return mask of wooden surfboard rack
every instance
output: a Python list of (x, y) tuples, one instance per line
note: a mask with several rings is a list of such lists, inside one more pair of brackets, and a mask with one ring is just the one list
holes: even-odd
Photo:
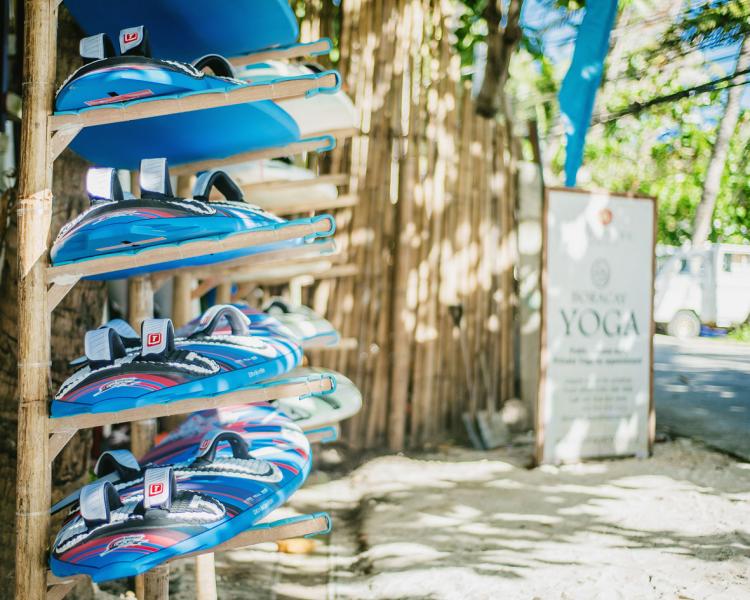
[[(266, 100), (280, 100), (303, 97), (315, 89), (336, 87), (338, 78), (330, 72), (315, 78), (302, 78), (240, 87), (232, 90), (120, 104), (73, 113), (53, 114), (59, 0), (27, 0), (25, 4), (23, 106), (18, 183), (19, 324), (18, 347), (18, 471), (16, 527), (17, 535), (15, 597), (24, 600), (60, 600), (84, 577), (56, 578), (47, 569), (51, 496), (50, 464), (80, 429), (130, 421), (133, 450), (137, 455), (151, 444), (157, 418), (185, 414), (195, 410), (328, 391), (333, 387), (328, 377), (292, 379), (294, 372), (277, 381), (218, 396), (190, 399), (115, 412), (49, 418), (51, 312), (80, 279), (128, 269), (330, 232), (330, 224), (324, 220), (278, 229), (237, 234), (221, 240), (200, 240), (162, 248), (147, 249), (125, 256), (113, 256), (49, 267), (48, 246), (52, 198), (52, 163), (84, 128)], [(246, 161), (268, 159), (331, 150), (339, 140), (359, 134), (357, 129), (319, 132), (295, 143), (256, 150), (222, 158), (172, 166), (172, 174), (179, 175), (178, 194), (194, 173)], [(258, 543), (329, 532), (330, 516), (318, 513), (256, 526), (211, 551), (243, 547)], [(130, 321), (134, 326), (153, 314), (153, 291), (167, 274), (155, 274), (129, 280)], [(250, 64), (272, 59), (287, 59), (330, 51), (330, 40), (319, 40), (313, 43), (271, 50), (233, 59), (233, 64)], [(188, 268), (174, 273), (173, 317), (178, 327), (190, 318), (190, 289), (195, 277)], [(137, 578), (135, 587), (140, 599), (166, 600), (168, 593), (168, 566), (162, 565)], [(284, 208), (292, 213), (353, 206), (357, 199), (345, 195), (328, 206), (296, 204)], [(196, 557), (213, 579), (211, 552)], [(205, 592), (199, 592), (199, 600), (216, 599), (215, 579)], [(325, 432), (310, 433), (322, 441), (338, 434), (337, 424)], [(345, 186), (347, 175), (332, 175), (320, 179)], [(273, 267), (273, 257), (258, 259)], [(275, 257), (290, 260), (292, 253)]]

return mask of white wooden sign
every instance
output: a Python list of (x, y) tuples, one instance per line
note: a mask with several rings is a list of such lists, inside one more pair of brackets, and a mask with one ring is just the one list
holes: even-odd
[(651, 199), (569, 189), (549, 189), (546, 194), (543, 222), (544, 241), (542, 287), (543, 292), (541, 374), (537, 413), (537, 460), (541, 463), (564, 463), (599, 457), (648, 455), (653, 441), (653, 305), (655, 218), (655, 201)]

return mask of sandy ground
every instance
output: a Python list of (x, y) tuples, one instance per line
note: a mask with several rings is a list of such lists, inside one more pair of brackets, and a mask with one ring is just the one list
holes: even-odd
[[(292, 507), (300, 511), (330, 510), (334, 518), (334, 532), (313, 544), (311, 554), (280, 554), (273, 544), (216, 556), (220, 599), (446, 599), (608, 599), (613, 598), (750, 599), (750, 466), (685, 440), (658, 444), (654, 459), (611, 461), (559, 468), (527, 469), (524, 451), (484, 453), (448, 447), (436, 455), (376, 457), (349, 472), (317, 472), (293, 500)], [(178, 600), (194, 599), (190, 564), (173, 578), (171, 597)], [(335, 462), (336, 452), (328, 449), (324, 457)]]

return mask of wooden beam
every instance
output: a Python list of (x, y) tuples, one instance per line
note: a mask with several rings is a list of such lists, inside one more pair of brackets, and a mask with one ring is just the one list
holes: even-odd
[(223, 275), (231, 275), (234, 270), (246, 268), (250, 266), (261, 266), (270, 268), (276, 265), (285, 265), (291, 262), (318, 260), (322, 258), (332, 258), (337, 255), (337, 247), (334, 239), (327, 239), (311, 244), (271, 251), (230, 260), (207, 267), (188, 268), (176, 270), (173, 274), (189, 273), (191, 277), (198, 279), (215, 279)]
[(72, 126), (54, 133), (51, 138), (49, 162), (52, 163), (67, 147), (75, 138), (84, 127), (78, 126)]
[(251, 282), (272, 285), (288, 283), (292, 279), (303, 278), (302, 285), (311, 285), (314, 281), (337, 278), (350, 277), (358, 274), (358, 267), (354, 264), (332, 265), (330, 261), (322, 261), (317, 265), (289, 265), (288, 269), (283, 272), (279, 268), (272, 270), (265, 270), (255, 273), (233, 274), (235, 281), (245, 283)]
[[(43, 600), (46, 596), (45, 574), (47, 561), (46, 552), (49, 537), (51, 482), (47, 424), (48, 418), (48, 388), (50, 376), (50, 314), (48, 309), (46, 272), (51, 211), (52, 168), (49, 162), (50, 148), (49, 113), (53, 105), (57, 34), (57, 7), (49, 0), (25, 0), (24, 36), (20, 42), (24, 50), (22, 116), (18, 181), (17, 235), (18, 257), (18, 336), (17, 381), (18, 386), (16, 507), (15, 522), (6, 523), (6, 527), (15, 528), (16, 537), (15, 558), (15, 598), (26, 600)], [(6, 594), (13, 595), (12, 584), (7, 582)]]
[(215, 567), (215, 554), (213, 552), (204, 554), (195, 557), (196, 600), (218, 600)]
[[(331, 525), (330, 515), (324, 513), (316, 513), (301, 517), (260, 524), (236, 536), (228, 541), (213, 548), (212, 552), (216, 553), (239, 549), (262, 543), (272, 542), (290, 538), (307, 537), (319, 534), (324, 534), (330, 531)], [(189, 557), (204, 553), (199, 551), (182, 557)]]
[(66, 284), (53, 284), (47, 291), (47, 299), (48, 309), (51, 313), (55, 309), (68, 293), (75, 285), (79, 281), (76, 278), (74, 282)]
[(238, 154), (222, 159), (212, 159), (179, 165), (170, 166), (170, 172), (174, 175), (194, 174), (199, 172), (223, 167), (229, 165), (258, 160), (282, 158), (309, 152), (320, 152), (332, 149), (335, 142), (335, 137), (311, 137), (285, 145), (262, 149)]
[(63, 600), (67, 594), (75, 588), (77, 581), (74, 580), (52, 586), (48, 591), (46, 596), (46, 600)]
[(74, 428), (73, 430), (57, 432), (52, 434), (49, 438), (49, 460), (52, 462), (77, 432)]
[(53, 433), (140, 420), (190, 412), (239, 404), (269, 401), (279, 398), (321, 393), (329, 391), (334, 387), (328, 377), (315, 375), (305, 376), (296, 375), (294, 370), (281, 378), (262, 383), (249, 388), (215, 396), (198, 397), (162, 404), (157, 404), (104, 413), (89, 413), (64, 417), (50, 418), (48, 422), (49, 431)]
[(322, 260), (330, 263), (339, 262), (344, 258), (344, 254), (337, 251), (332, 239), (331, 244), (327, 244), (321, 249), (315, 243), (315, 248), (301, 247), (248, 256), (218, 264), (214, 267), (209, 267), (185, 270), (190, 276), (203, 281), (191, 292), (191, 299), (199, 298), (225, 280), (230, 280), (234, 282), (237, 278), (241, 278), (247, 273), (253, 274), (271, 272), (277, 269), (284, 268), (292, 264), (303, 271), (305, 265), (314, 265)]
[[(143, 321), (154, 317), (154, 297), (151, 279), (143, 276), (128, 279), (128, 319), (134, 330), (140, 331)], [(168, 600), (169, 588), (169, 575), (168, 566), (160, 566), (146, 574), (136, 577), (135, 584), (137, 598), (145, 600)], [(134, 456), (139, 459), (149, 451), (153, 445), (157, 431), (157, 421), (153, 418), (132, 422), (130, 429), (130, 449)]]
[(172, 319), (175, 327), (178, 328), (187, 324), (193, 317), (191, 309), (192, 302), (191, 293), (193, 287), (194, 279), (190, 274), (176, 274), (173, 281), (172, 300)]
[(285, 216), (296, 214), (311, 212), (328, 211), (337, 209), (355, 207), (359, 202), (359, 196), (356, 194), (341, 195), (334, 199), (326, 199), (313, 202), (311, 201), (305, 201), (304, 196), (292, 202), (285, 204), (278, 202), (267, 203), (263, 202), (262, 198), (254, 199), (254, 203), (278, 215)]
[(248, 85), (225, 91), (211, 91), (199, 92), (177, 98), (157, 98), (153, 100), (129, 102), (82, 110), (74, 113), (58, 113), (49, 117), (49, 127), (53, 132), (73, 127), (81, 128), (150, 118), (266, 100), (280, 100), (304, 96), (307, 92), (318, 89), (333, 88), (337, 85), (337, 76), (333, 73), (327, 73), (315, 78), (302, 78), (288, 79), (272, 83)]
[(339, 425), (334, 423), (335, 424), (328, 424), (316, 427), (313, 431), (305, 431), (305, 434), (311, 444), (316, 443), (329, 443), (337, 440), (340, 435), (340, 430)]
[(255, 52), (240, 56), (228, 58), (229, 62), (235, 67), (242, 67), (272, 60), (287, 60), (301, 57), (328, 54), (332, 48), (332, 44), (329, 38), (324, 38), (313, 42), (308, 43), (296, 44), (285, 47)]
[(344, 173), (322, 175), (307, 179), (291, 180), (280, 180), (258, 181), (249, 183), (242, 186), (243, 191), (246, 193), (258, 191), (273, 191), (303, 189), (303, 190), (313, 185), (328, 185), (343, 186), (348, 184), (350, 176)]
[(231, 280), (225, 280), (218, 285), (216, 289), (216, 304), (229, 304), (231, 301), (231, 291), (232, 285)]
[(76, 279), (177, 260), (234, 250), (317, 234), (325, 234), (330, 232), (330, 224), (324, 220), (294, 224), (284, 228), (236, 234), (221, 240), (203, 240), (191, 241), (172, 246), (150, 248), (126, 255), (112, 255), (90, 260), (56, 266), (47, 269), (48, 280), (53, 283), (68, 284)]

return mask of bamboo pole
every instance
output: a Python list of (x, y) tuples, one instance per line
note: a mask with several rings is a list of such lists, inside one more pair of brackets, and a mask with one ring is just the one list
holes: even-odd
[(231, 295), (232, 283), (229, 281), (223, 281), (216, 289), (216, 304), (227, 304), (231, 302)]
[[(153, 292), (150, 277), (135, 277), (128, 280), (128, 319), (132, 327), (138, 331), (143, 321), (153, 317)], [(136, 595), (139, 600), (167, 600), (169, 593), (169, 566), (163, 565), (151, 570), (141, 576), (136, 577)], [(142, 457), (153, 445), (157, 430), (157, 420), (154, 418), (132, 423), (130, 428), (131, 444), (131, 450), (136, 457)]]
[(191, 309), (192, 301), (191, 295), (193, 284), (193, 280), (191, 276), (187, 274), (176, 274), (173, 279), (172, 304), (172, 319), (176, 328), (182, 327), (190, 321), (193, 316)]
[(18, 185), (18, 262), (19, 271), (18, 292), (19, 314), (18, 347), (18, 388), (19, 392), (17, 449), (16, 546), (15, 598), (26, 600), (43, 600), (47, 590), (45, 578), (51, 492), (51, 470), (48, 447), (47, 416), (48, 389), (50, 373), (50, 317), (47, 305), (46, 263), (51, 211), (52, 166), (49, 161), (50, 137), (48, 117), (52, 107), (54, 90), (57, 5), (46, 0), (27, 0), (25, 4), (23, 110)]
[(215, 568), (215, 557), (214, 553), (209, 553), (196, 556), (195, 561), (196, 596), (196, 600), (217, 600), (218, 597), (217, 592)]

